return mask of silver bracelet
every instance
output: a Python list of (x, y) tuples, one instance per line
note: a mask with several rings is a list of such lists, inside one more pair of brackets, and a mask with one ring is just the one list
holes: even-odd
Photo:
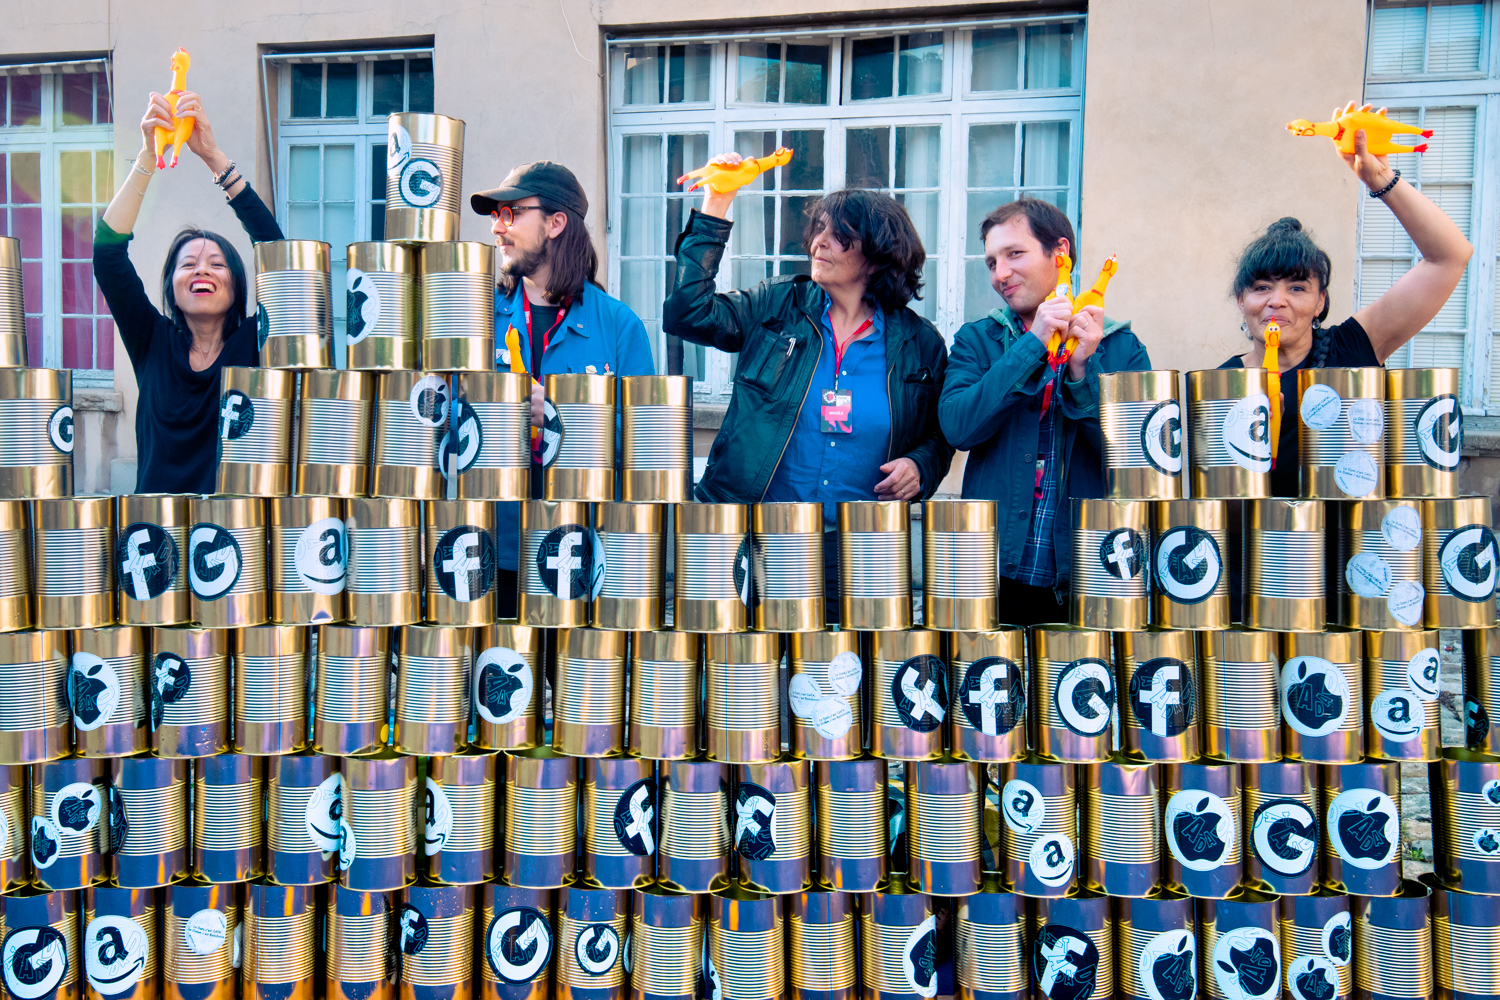
[(213, 182), (217, 186), (223, 187), (225, 182), (236, 169), (236, 163), (232, 160), (224, 171), (213, 178)]
[(133, 167), (134, 171), (148, 178), (149, 178), (153, 175), (154, 171), (149, 171), (142, 169), (142, 168), (138, 161), (133, 161)]

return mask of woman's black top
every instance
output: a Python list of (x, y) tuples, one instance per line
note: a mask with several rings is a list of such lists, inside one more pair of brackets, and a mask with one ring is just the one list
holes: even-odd
[[(195, 372), (189, 364), (190, 332), (177, 326), (153, 305), (127, 253), (132, 234), (118, 234), (101, 218), (96, 227), (93, 248), (94, 276), (108, 304), (133, 367), (139, 390), (136, 419), (138, 462), (136, 493), (212, 493), (215, 489), (221, 368), (229, 366), (257, 367), (260, 363), (255, 316), (246, 317), (224, 341), (220, 354), (207, 369)], [(229, 204), (254, 243), (284, 239), (274, 216), (248, 184)]]
[[(1282, 373), (1281, 385), (1284, 403), (1276, 461), (1271, 474), (1271, 492), (1274, 497), (1295, 498), (1299, 495), (1300, 455), (1298, 441), (1298, 429), (1300, 421), (1299, 400), (1297, 390), (1297, 372), (1314, 367), (1381, 367), (1366, 330), (1352, 317), (1335, 327), (1327, 328), (1331, 338), (1328, 352), (1321, 365), (1314, 366), (1314, 352), (1310, 350), (1306, 358), (1294, 368)], [(1243, 357), (1237, 356), (1220, 365), (1224, 369), (1244, 367)]]

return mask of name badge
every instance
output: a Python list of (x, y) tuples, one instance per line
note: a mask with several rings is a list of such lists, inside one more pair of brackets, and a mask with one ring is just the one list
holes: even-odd
[(849, 434), (853, 431), (851, 420), (852, 392), (848, 390), (838, 390), (830, 389), (823, 392), (820, 410), (820, 430), (826, 434)]

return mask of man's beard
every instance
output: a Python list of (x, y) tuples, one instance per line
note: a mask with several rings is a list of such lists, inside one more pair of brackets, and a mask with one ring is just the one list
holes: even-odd
[(500, 263), (501, 272), (513, 281), (517, 281), (534, 273), (539, 266), (547, 262), (550, 256), (552, 240), (546, 239), (539, 248), (524, 251), (514, 245), (510, 248), (514, 256), (508, 259), (503, 254)]

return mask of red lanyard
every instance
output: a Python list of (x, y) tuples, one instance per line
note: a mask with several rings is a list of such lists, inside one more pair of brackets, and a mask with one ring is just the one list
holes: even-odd
[[(550, 342), (550, 335), (560, 327), (567, 314), (570, 300), (564, 300), (553, 325), (543, 333), (542, 350), (544, 356)], [(531, 347), (533, 334), (531, 313), (529, 301), (524, 289), (522, 289), (523, 312), (527, 328), (528, 342), (528, 351)], [(531, 372), (532, 376), (535, 380), (540, 381), (539, 372)], [(525, 360), (530, 368), (528, 356)]]
[(834, 388), (837, 389), (838, 381), (842, 368), (842, 361), (848, 346), (862, 335), (868, 329), (873, 326), (873, 316), (865, 320), (853, 333), (841, 343), (835, 334), (835, 359)]

